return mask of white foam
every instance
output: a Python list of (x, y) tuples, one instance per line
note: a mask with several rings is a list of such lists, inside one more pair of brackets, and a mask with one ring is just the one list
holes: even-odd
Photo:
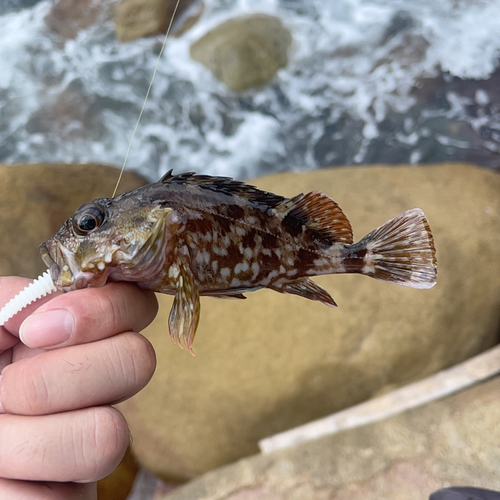
[[(461, 78), (487, 78), (495, 68), (500, 50), (500, 1), (457, 2), (450, 0), (391, 1), (373, 0), (234, 0), (205, 0), (205, 10), (199, 22), (181, 37), (169, 39), (145, 113), (130, 154), (128, 168), (138, 169), (153, 180), (170, 167), (178, 171), (192, 170), (247, 178), (263, 170), (318, 167), (313, 147), (325, 132), (325, 127), (346, 114), (360, 123), (359, 147), (353, 161), (363, 162), (369, 143), (380, 135), (379, 124), (392, 109), (403, 114), (415, 102), (410, 93), (416, 80), (441, 68)], [(43, 20), (52, 3), (46, 0), (32, 8), (0, 17), (0, 162), (85, 161), (121, 165), (153, 68), (160, 36), (120, 45), (113, 38), (111, 21), (80, 31), (76, 39), (62, 44), (47, 29)], [(279, 16), (294, 36), (289, 66), (279, 72), (272, 85), (238, 95), (225, 88), (204, 67), (189, 58), (189, 45), (210, 29), (231, 17), (258, 11)], [(412, 53), (401, 33), (380, 44), (393, 18), (402, 10), (413, 20), (405, 32), (415, 49)], [(67, 115), (81, 122), (52, 124), (50, 110), (58, 109), (64, 119), (64, 95), (77, 109)], [(466, 103), (455, 101), (448, 116), (459, 116)], [(398, 137), (404, 146), (415, 141), (411, 130)], [(487, 104), (489, 97), (484, 90), (475, 96), (478, 104)], [(420, 158), (418, 151), (412, 153), (412, 162)]]

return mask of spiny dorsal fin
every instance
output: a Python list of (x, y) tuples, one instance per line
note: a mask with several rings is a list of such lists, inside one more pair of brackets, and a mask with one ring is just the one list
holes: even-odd
[(353, 241), (353, 233), (350, 223), (338, 205), (328, 196), (318, 191), (314, 191), (306, 194), (300, 194), (292, 198), (285, 201), (276, 207), (277, 212), (283, 214), (283, 224), (292, 234), (300, 232), (305, 225), (312, 233), (312, 237), (327, 245), (331, 245), (338, 242), (350, 245)]
[(261, 190), (254, 186), (241, 181), (237, 181), (229, 177), (222, 177), (197, 174), (190, 172), (174, 175), (171, 169), (160, 179), (160, 183), (173, 186), (178, 185), (199, 188), (223, 195), (232, 196), (240, 196), (247, 199), (250, 203), (255, 203), (258, 208), (264, 211), (274, 207), (285, 200), (285, 197)]

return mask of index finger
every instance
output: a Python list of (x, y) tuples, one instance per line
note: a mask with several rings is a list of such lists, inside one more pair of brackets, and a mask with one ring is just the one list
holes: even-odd
[(32, 314), (25, 319), (20, 328), (19, 333), (21, 340), (30, 347), (47, 349), (85, 343), (107, 338), (122, 332), (131, 331), (139, 332), (152, 322), (158, 310), (157, 300), (153, 292), (142, 290), (133, 284), (121, 282), (122, 283), (108, 283), (103, 287), (78, 290), (63, 294), (43, 304)]

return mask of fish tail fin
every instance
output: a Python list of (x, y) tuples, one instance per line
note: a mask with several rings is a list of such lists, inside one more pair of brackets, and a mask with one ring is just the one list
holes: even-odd
[(356, 244), (349, 246), (351, 257), (347, 259), (354, 265), (350, 272), (358, 272), (374, 278), (413, 288), (425, 289), (433, 287), (436, 282), (437, 272), (435, 250), (432, 234), (427, 220), (422, 210), (416, 208), (402, 213), (371, 232)]

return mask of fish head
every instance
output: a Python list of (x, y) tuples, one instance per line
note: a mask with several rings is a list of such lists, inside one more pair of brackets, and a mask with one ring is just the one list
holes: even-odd
[(55, 285), (59, 290), (68, 291), (89, 287), (103, 286), (108, 281), (139, 281), (148, 277), (163, 266), (165, 258), (165, 247), (176, 221), (172, 209), (160, 203), (150, 203), (142, 206), (136, 203), (120, 203), (108, 198), (94, 200), (78, 208), (73, 216), (67, 219), (57, 233), (39, 247), (41, 258), (47, 266)]

